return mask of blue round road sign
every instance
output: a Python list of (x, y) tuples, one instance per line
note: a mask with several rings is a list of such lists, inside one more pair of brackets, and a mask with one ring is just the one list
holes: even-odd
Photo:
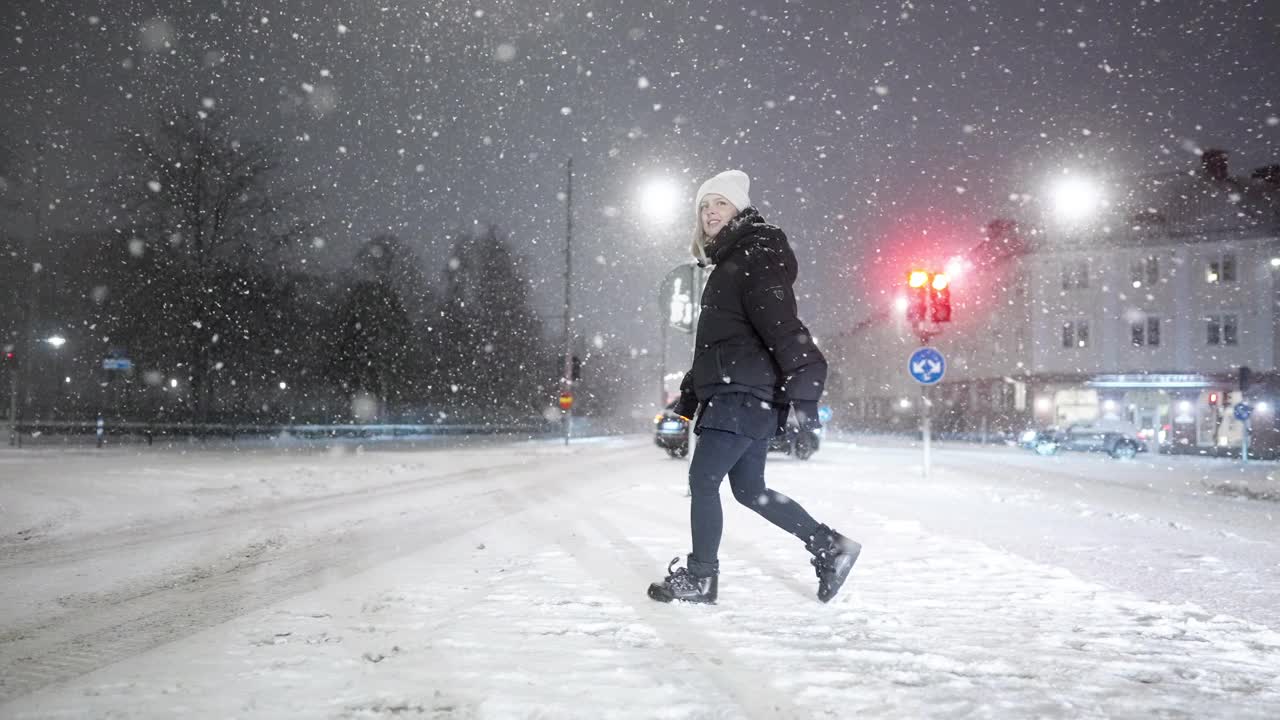
[(908, 361), (908, 372), (917, 382), (926, 385), (932, 385), (938, 383), (945, 374), (945, 360), (940, 351), (931, 347), (924, 347), (913, 352)]
[(831, 421), (832, 415), (832, 411), (829, 405), (824, 405), (818, 407), (818, 415), (819, 421), (825, 424)]
[(1252, 407), (1246, 403), (1242, 402), (1234, 406), (1234, 415), (1236, 419), (1243, 422), (1250, 418), (1252, 411)]

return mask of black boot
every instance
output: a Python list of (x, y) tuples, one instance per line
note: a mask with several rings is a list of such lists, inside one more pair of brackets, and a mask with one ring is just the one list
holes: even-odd
[(815, 556), (811, 561), (819, 580), (817, 595), (818, 599), (825, 603), (830, 601), (840, 590), (858, 557), (861, 549), (860, 544), (841, 535), (825, 525), (820, 525), (805, 547)]
[(674, 600), (694, 603), (715, 604), (718, 592), (718, 575), (701, 576), (693, 575), (685, 567), (675, 567), (681, 558), (675, 557), (669, 565), (667, 577), (660, 583), (651, 583), (648, 589), (648, 597), (661, 602), (670, 602)]

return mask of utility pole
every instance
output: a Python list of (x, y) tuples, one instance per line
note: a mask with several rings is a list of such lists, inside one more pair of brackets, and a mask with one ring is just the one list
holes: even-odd
[(573, 415), (573, 360), (571, 287), (572, 265), (573, 197), (573, 180), (572, 157), (567, 160), (566, 221), (565, 262), (564, 313), (563, 317), (565, 341), (564, 363), (562, 377), (561, 397), (569, 396), (570, 400), (567, 407), (563, 408), (564, 442), (567, 447), (570, 441)]
[(36, 276), (38, 271), (34, 259), (33, 245), (37, 247), (44, 241), (45, 229), (43, 190), (46, 145), (42, 141), (36, 143), (37, 158), (36, 193), (34, 210), (35, 230), (35, 242), (27, 242), (23, 248), (24, 298), (19, 335), (15, 343), (15, 351), (17, 355), (17, 366), (11, 369), (10, 426), (10, 445), (21, 447), (22, 439), (18, 424), (22, 423), (24, 406), (30, 403), (30, 377), (27, 372), (33, 361), (35, 315), (38, 311), (39, 287)]

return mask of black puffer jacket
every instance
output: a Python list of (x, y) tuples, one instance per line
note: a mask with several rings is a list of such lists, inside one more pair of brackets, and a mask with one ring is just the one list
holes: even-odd
[(782, 230), (765, 222), (755, 208), (747, 208), (734, 217), (713, 239), (707, 249), (708, 257), (715, 266), (708, 278), (701, 299), (701, 312), (697, 327), (693, 366), (683, 379), (677, 413), (690, 418), (699, 404), (721, 393), (745, 393), (784, 407), (789, 403), (816, 402), (822, 394), (828, 365), (798, 315), (792, 287), (797, 275), (797, 260)]

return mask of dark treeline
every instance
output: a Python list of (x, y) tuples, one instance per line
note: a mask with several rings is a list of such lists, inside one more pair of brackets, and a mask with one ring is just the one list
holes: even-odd
[[(306, 257), (324, 235), (326, 222), (318, 196), (293, 189), (281, 174), (281, 158), (269, 145), (236, 135), (221, 120), (204, 113), (171, 112), (154, 131), (125, 133), (120, 176), (102, 193), (105, 212), (101, 230), (48, 234), (56, 240), (41, 248), (2, 236), (8, 305), (0, 316), (1, 344), (18, 352), (25, 369), (19, 403), (25, 419), (85, 419), (97, 415), (143, 421), (263, 423), (348, 422), (465, 423), (555, 419), (562, 335), (558, 327), (547, 333), (530, 305), (528, 280), (499, 227), (453, 237), (452, 250), (430, 269), (445, 282), (433, 288), (415, 243), (387, 233), (366, 240), (345, 270), (320, 272), (308, 268)], [(578, 410), (603, 415), (616, 413), (613, 385), (600, 372), (625, 370), (626, 360), (595, 355), (589, 362)], [(128, 358), (131, 371), (103, 369), (105, 358)], [(46, 347), (46, 337), (65, 337), (62, 349)], [(5, 172), (9, 185), (21, 173)]]

